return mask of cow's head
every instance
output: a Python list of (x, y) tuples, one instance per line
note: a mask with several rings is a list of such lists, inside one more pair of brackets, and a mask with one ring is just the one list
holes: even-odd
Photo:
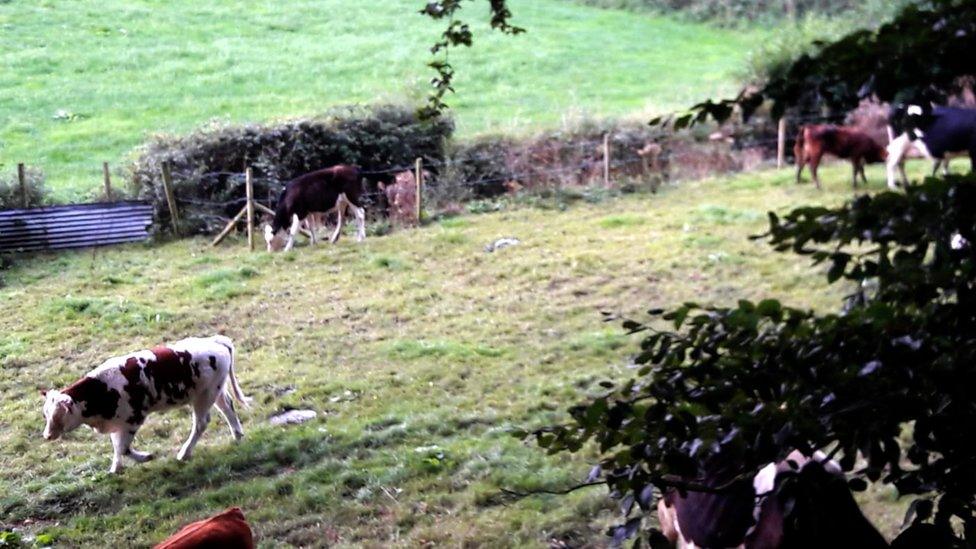
[(42, 391), (42, 395), (45, 399), (43, 410), (46, 422), (43, 435), (46, 440), (55, 440), (65, 433), (72, 431), (81, 424), (82, 416), (80, 406), (69, 395), (56, 390)]
[(281, 250), (284, 247), (286, 240), (283, 235), (284, 231), (282, 230), (275, 232), (272, 226), (272, 223), (268, 223), (264, 225), (264, 238), (266, 242), (268, 252), (273, 252)]

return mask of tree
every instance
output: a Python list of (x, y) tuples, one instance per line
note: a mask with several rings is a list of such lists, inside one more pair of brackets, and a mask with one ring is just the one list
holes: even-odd
[[(437, 74), (431, 81), (433, 91), (428, 97), (427, 105), (421, 109), (421, 117), (426, 118), (436, 117), (447, 108), (444, 98), (447, 93), (454, 91), (452, 86), (454, 71), (449, 59), (450, 48), (462, 45), (469, 47), (473, 44), (473, 34), (468, 24), (455, 18), (462, 5), (464, 0), (438, 0), (427, 3), (420, 13), (436, 20), (448, 20), (448, 25), (437, 42), (431, 48), (431, 52), (436, 58), (428, 64)], [(490, 24), (492, 28), (507, 34), (515, 35), (525, 32), (522, 28), (509, 24), (512, 14), (507, 5), (506, 0), (488, 0), (490, 8)]]
[[(779, 301), (740, 302), (734, 308), (706, 307), (690, 303), (668, 312), (650, 311), (650, 317), (670, 322), (672, 329), (660, 329), (657, 322), (624, 321), (629, 332), (645, 334), (634, 362), (642, 366), (637, 376), (605, 395), (570, 409), (570, 423), (540, 429), (531, 434), (549, 453), (579, 451), (586, 443), (597, 443), (603, 457), (593, 477), (601, 479), (624, 500), (629, 524), (654, 506), (656, 496), (669, 486), (697, 490), (681, 479), (696, 478), (710, 459), (720, 454), (739, 463), (739, 476), (749, 479), (767, 462), (783, 459), (792, 449), (822, 450), (838, 458), (854, 490), (863, 490), (869, 481), (895, 485), (900, 493), (921, 495), (912, 506), (913, 525), (904, 536), (935, 528), (944, 536), (955, 536), (949, 521), (957, 517), (965, 526), (964, 538), (972, 543), (976, 525), (976, 465), (967, 435), (976, 417), (971, 395), (976, 386), (976, 254), (970, 242), (976, 242), (976, 176), (956, 177), (910, 186), (906, 192), (863, 196), (839, 208), (800, 207), (781, 219), (772, 213), (767, 238), (776, 250), (808, 255), (815, 263), (828, 263), (828, 282), (853, 281), (857, 289), (844, 313), (823, 315), (782, 305)], [(906, 442), (901, 435), (905, 429), (912, 435)]]
[[(792, 450), (823, 450), (840, 461), (855, 491), (875, 482), (894, 485), (900, 493), (920, 496), (912, 505), (901, 540), (947, 538), (960, 545), (976, 541), (976, 460), (969, 446), (969, 428), (976, 420), (972, 397), (976, 384), (976, 260), (976, 176), (954, 177), (910, 186), (905, 192), (860, 197), (839, 208), (802, 207), (781, 218), (771, 213), (767, 240), (780, 252), (791, 251), (829, 265), (827, 283), (853, 282), (856, 288), (843, 313), (820, 314), (783, 305), (776, 300), (740, 301), (736, 307), (712, 307), (689, 303), (668, 312), (649, 311), (649, 319), (623, 322), (629, 332), (644, 334), (635, 362), (642, 366), (637, 375), (604, 395), (571, 408), (569, 422), (524, 433), (552, 453), (576, 451), (595, 443), (603, 456), (587, 483), (604, 483), (620, 499), (626, 522), (613, 532), (619, 538), (639, 531), (643, 512), (650, 510), (663, 489), (674, 486), (688, 490), (722, 490), (686, 481), (700, 476), (706, 462), (720, 454), (739, 463), (738, 477), (749, 478), (767, 462), (782, 459)], [(704, 102), (669, 120), (678, 128), (711, 119), (722, 123), (738, 111), (745, 119), (768, 100), (776, 117), (791, 108), (819, 108), (836, 112), (848, 110), (866, 96), (886, 101), (940, 101), (957, 89), (959, 77), (976, 74), (976, 1), (933, 0), (905, 8), (896, 19), (874, 31), (858, 31), (798, 59), (757, 89), (746, 90), (734, 99)], [(471, 44), (465, 25), (452, 22), (434, 53), (449, 45)], [(447, 72), (430, 107), (439, 108), (453, 73)], [(505, 30), (510, 13), (505, 9), (500, 28)], [(493, 15), (504, 6), (504, 2), (492, 2)]]

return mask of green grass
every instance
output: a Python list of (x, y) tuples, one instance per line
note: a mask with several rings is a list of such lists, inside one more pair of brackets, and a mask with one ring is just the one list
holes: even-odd
[[(844, 165), (824, 169), (825, 192), (794, 184), (788, 170), (668, 186), (656, 195), (639, 194), (571, 206), (566, 212), (511, 205), (499, 212), (466, 216), (360, 243), (345, 238), (336, 246), (300, 247), (288, 254), (248, 253), (239, 238), (214, 249), (202, 238), (157, 246), (131, 246), (20, 259), (0, 287), (0, 423), (4, 435), (0, 450), (0, 524), (53, 535), (64, 546), (145, 546), (158, 541), (182, 524), (235, 504), (243, 508), (264, 547), (329, 543), (336, 546), (512, 545), (544, 546), (555, 538), (573, 545), (604, 545), (603, 531), (617, 516), (602, 489), (503, 503), (500, 491), (565, 487), (584, 478), (594, 454), (553, 457), (508, 435), (506, 430), (562, 421), (568, 406), (600, 390), (599, 381), (632, 376), (627, 364), (637, 345), (619, 326), (603, 324), (601, 310), (631, 315), (688, 301), (731, 305), (740, 298), (778, 297), (794, 305), (834, 311), (846, 289), (826, 286), (822, 270), (746, 237), (765, 228), (761, 212), (808, 204), (837, 204), (851, 196)], [(140, 449), (156, 452), (157, 459), (109, 477), (110, 442), (84, 428), (55, 443), (43, 443), (40, 388), (66, 385), (110, 356), (185, 336), (226, 332), (237, 341), (239, 380), (255, 404), (242, 414), (247, 436), (234, 446), (225, 426), (215, 418), (191, 461), (181, 465), (173, 457), (190, 425), (187, 411), (152, 416), (137, 438)], [(861, 497), (867, 514), (890, 536), (898, 527), (906, 505), (880, 488)], [(286, 407), (318, 410), (319, 418), (301, 426), (271, 427), (265, 419)], [(510, 234), (523, 243), (489, 255), (483, 245)], [(881, 189), (881, 171), (874, 167), (872, 191)], [(448, 230), (464, 239), (438, 238)]]
[[(231, 121), (259, 121), (319, 113), (334, 105), (383, 101), (419, 101), (425, 97), (430, 76), (428, 49), (444, 25), (419, 16), (420, 0), (369, 2), (290, 0), (260, 3), (226, 0), (202, 3), (179, 1), (80, 0), (67, 2), (0, 2), (0, 169), (9, 172), (18, 161), (42, 168), (57, 200), (76, 200), (94, 195), (100, 187), (102, 161), (109, 161), (119, 172), (128, 152), (154, 132), (185, 132), (214, 118)], [(765, 31), (726, 30), (654, 16), (598, 9), (555, 0), (514, 0), (515, 22), (529, 31), (513, 39), (487, 30), (485, 7), (473, 5), (463, 12), (478, 33), (474, 49), (452, 53), (458, 72), (455, 84), (458, 94), (450, 97), (461, 136), (497, 131), (527, 131), (586, 115), (625, 115), (679, 109), (704, 98), (734, 92), (733, 74)]]

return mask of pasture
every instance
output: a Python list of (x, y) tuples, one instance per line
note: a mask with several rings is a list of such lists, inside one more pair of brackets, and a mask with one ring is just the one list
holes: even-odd
[[(5, 440), (0, 447), (0, 523), (51, 535), (62, 545), (142, 546), (158, 541), (184, 523), (231, 505), (241, 505), (263, 545), (412, 546), (425, 545), (544, 546), (553, 540), (600, 545), (616, 510), (602, 489), (506, 502), (499, 491), (565, 487), (584, 478), (590, 465), (582, 458), (550, 457), (512, 437), (507, 430), (561, 421), (566, 407), (599, 390), (599, 380), (626, 378), (634, 346), (617, 325), (601, 323), (601, 310), (628, 315), (689, 300), (720, 304), (769, 296), (824, 311), (835, 309), (845, 289), (826, 286), (821, 270), (792, 255), (775, 254), (763, 243), (746, 239), (765, 228), (765, 212), (809, 204), (836, 204), (851, 196), (846, 163), (823, 169), (824, 192), (794, 184), (791, 169), (666, 186), (659, 194), (610, 195), (595, 189), (558, 200), (510, 201), (492, 213), (456, 217), (357, 244), (347, 237), (336, 246), (300, 247), (288, 254), (248, 253), (239, 240), (214, 250), (202, 239), (43, 256), (19, 261), (0, 286), (0, 392), (0, 424)], [(242, 413), (246, 438), (235, 446), (217, 417), (188, 464), (172, 459), (189, 428), (188, 411), (151, 416), (137, 440), (141, 449), (156, 453), (156, 460), (109, 477), (110, 443), (84, 428), (55, 443), (43, 443), (40, 389), (67, 384), (108, 356), (188, 335), (220, 331), (234, 338), (238, 351), (237, 374), (254, 407)], [(864, 494), (864, 510), (887, 536), (897, 531), (905, 508), (888, 491)], [(315, 409), (319, 418), (300, 426), (269, 426), (267, 416), (287, 408)], [(520, 238), (522, 244), (487, 254), (483, 246), (506, 235)], [(881, 169), (868, 169), (871, 192), (883, 189)]]
[[(205, 3), (107, 0), (72, 2), (0, 2), (0, 169), (9, 172), (18, 161), (43, 169), (55, 201), (79, 201), (98, 192), (103, 160), (111, 163), (120, 178), (128, 152), (155, 132), (185, 132), (215, 119), (237, 122), (256, 122), (321, 113), (331, 106), (354, 103), (421, 101), (429, 89), (428, 49), (443, 27), (416, 13), (424, 3), (413, 0), (366, 2), (289, 0), (260, 3), (225, 0)], [(481, 5), (463, 11), (478, 33), (475, 48), (451, 53), (458, 68), (457, 95), (449, 97), (461, 137), (488, 132), (522, 133), (557, 126), (568, 117), (648, 114), (683, 108), (699, 100), (736, 92), (734, 73), (766, 33), (760, 30), (727, 30), (650, 15), (598, 9), (562, 0), (514, 0), (516, 22), (530, 31), (515, 39), (489, 33)]]

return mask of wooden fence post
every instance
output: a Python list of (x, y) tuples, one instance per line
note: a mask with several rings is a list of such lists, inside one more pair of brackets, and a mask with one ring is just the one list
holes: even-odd
[(239, 221), (244, 217), (247, 212), (247, 206), (244, 206), (227, 224), (225, 227), (212, 242), (212, 246), (217, 246), (234, 228)]
[(28, 208), (28, 197), (26, 183), (25, 165), (22, 163), (18, 163), (17, 168), (18, 179), (22, 205), (24, 209)]
[(176, 201), (172, 186), (172, 178), (170, 168), (168, 162), (162, 163), (162, 176), (164, 191), (169, 208), (174, 233), (178, 238), (180, 235), (178, 210)]
[(610, 187), (610, 147), (609, 142), (610, 134), (606, 133), (604, 137), (603, 152), (604, 150), (604, 183), (605, 187)]
[(247, 234), (249, 250), (254, 251), (255, 247), (254, 234), (254, 204), (253, 193), (252, 172), (252, 168), (248, 167), (245, 173), (246, 197)]
[(108, 201), (112, 201), (113, 197), (112, 195), (111, 180), (109, 165), (107, 162), (103, 162), (103, 175), (105, 195)]
[(422, 220), (423, 200), (423, 158), (417, 158), (415, 164), (416, 199), (416, 214), (417, 224), (420, 225)]
[(780, 169), (785, 165), (786, 145), (786, 130), (787, 126), (785, 116), (779, 120), (778, 127), (777, 150), (777, 168)]

